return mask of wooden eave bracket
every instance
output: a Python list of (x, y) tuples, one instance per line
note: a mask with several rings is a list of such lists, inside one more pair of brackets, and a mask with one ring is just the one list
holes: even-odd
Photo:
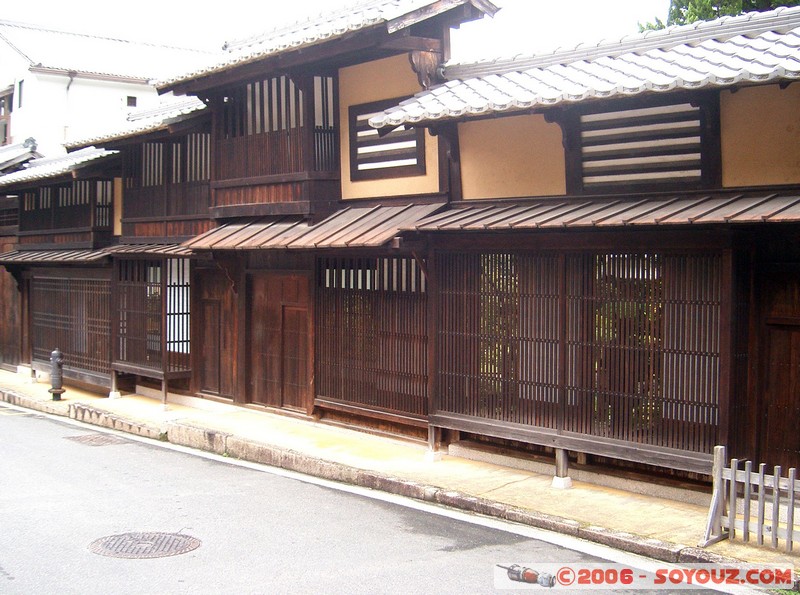
[(418, 81), (423, 89), (429, 89), (435, 84), (441, 82), (440, 76), (442, 61), (442, 54), (439, 52), (417, 51), (413, 51), (409, 53), (409, 60), (413, 70), (417, 75)]
[(443, 44), (441, 39), (417, 36), (412, 36), (409, 30), (405, 29), (397, 33), (393, 34), (385, 41), (380, 44), (381, 48), (405, 51), (413, 51), (436, 52), (441, 53), (443, 49)]

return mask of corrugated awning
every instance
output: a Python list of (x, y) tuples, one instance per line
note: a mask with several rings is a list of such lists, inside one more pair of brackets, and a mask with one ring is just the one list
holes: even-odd
[(113, 256), (120, 255), (146, 255), (161, 256), (177, 258), (187, 257), (191, 256), (191, 250), (179, 244), (122, 244), (106, 248), (105, 247), (104, 252)]
[(147, 255), (177, 258), (186, 258), (191, 256), (191, 250), (179, 244), (125, 244), (94, 250), (16, 250), (0, 254), (0, 264), (58, 264), (62, 263), (73, 264), (90, 263), (99, 261), (104, 258), (122, 255)]
[(774, 222), (800, 222), (800, 192), (776, 194), (760, 193), (683, 196), (679, 195), (654, 198), (587, 199), (561, 198), (535, 199), (524, 203), (459, 206), (423, 219), (404, 229), (421, 231), (504, 230), (544, 228), (558, 228), (711, 224), (732, 224)]
[(417, 222), (441, 209), (444, 203), (418, 205), (361, 207), (349, 207), (337, 212), (316, 225), (310, 225), (305, 221), (286, 217), (278, 219), (265, 217), (242, 223), (225, 224), (184, 243), (184, 247), (194, 250), (300, 249), (376, 247), (386, 244), (402, 230), (414, 226)]
[(0, 265), (9, 264), (24, 264), (28, 263), (49, 264), (57, 264), (64, 263), (75, 264), (95, 262), (104, 259), (108, 254), (102, 250), (36, 250), (26, 251), (16, 250), (0, 254)]

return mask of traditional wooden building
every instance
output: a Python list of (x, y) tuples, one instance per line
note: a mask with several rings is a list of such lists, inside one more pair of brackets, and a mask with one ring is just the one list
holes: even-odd
[(111, 283), (111, 308), (112, 314), (110, 368), (112, 393), (118, 393), (117, 377), (124, 374), (138, 384), (148, 380), (160, 382), (164, 400), (170, 386), (187, 389), (191, 371), (190, 251), (180, 246), (182, 242), (208, 230), (212, 224), (209, 214), (211, 157), (210, 144), (210, 115), (204, 103), (193, 97), (174, 98), (166, 96), (159, 107), (134, 111), (129, 115), (127, 127), (67, 145), (71, 149), (79, 149), (89, 144), (118, 152), (120, 161), (118, 216), (114, 230), (116, 242), (104, 250), (112, 262)]
[[(16, 281), (5, 269), (0, 274), (0, 302), (3, 306), (0, 316), (0, 368), (15, 372), (20, 361), (20, 339), (19, 294)], [(0, 175), (5, 175), (23, 168), (25, 164), (33, 159), (43, 157), (37, 151), (36, 139), (30, 138), (21, 143), (7, 144), (11, 103), (9, 97), (0, 92)], [(19, 212), (19, 198), (15, 195), (7, 196), (0, 191), (0, 254), (12, 251), (17, 243)]]
[(33, 370), (49, 371), (51, 350), (58, 348), (64, 353), (64, 374), (66, 378), (95, 385), (109, 384), (110, 327), (110, 270), (103, 249), (112, 243), (113, 227), (114, 178), (118, 177), (119, 157), (112, 151), (90, 147), (63, 157), (33, 159), (25, 169), (0, 177), (0, 191), (8, 223), (17, 224), (8, 228), (11, 234), (4, 248), (14, 248), (0, 254), (0, 262), (14, 279), (14, 284), (6, 284), (4, 296), (4, 326), (2, 349), (4, 367), (27, 365)]
[(370, 116), (432, 84), (449, 52), (449, 29), (497, 9), (486, 1), (414, 2), (372, 1), (227, 46), (231, 55), (221, 64), (163, 83), (162, 90), (195, 95), (207, 102), (212, 112), (212, 172), (210, 213), (219, 226), (183, 245), (208, 256), (193, 272), (193, 391), (198, 395), (334, 421), (357, 420), (363, 425), (399, 424), (420, 436), (426, 436), (428, 396), (428, 309), (425, 253), (398, 241), (398, 230), (440, 209), (449, 198), (451, 179), (447, 141), (411, 128), (380, 135), (366, 124)]
[[(11, 291), (7, 316), (19, 321), (17, 327), (10, 326), (2, 351), (9, 364), (22, 363), (36, 369), (49, 369), (50, 352), (57, 347), (65, 354), (65, 377), (118, 392), (117, 381), (119, 374), (137, 382), (149, 379), (160, 382), (164, 396), (170, 383), (187, 386), (190, 373), (190, 251), (179, 244), (209, 229), (210, 120), (204, 104), (194, 98), (181, 98), (129, 116), (127, 128), (70, 145), (71, 152), (64, 158), (34, 160), (27, 169), (0, 177), (0, 186), (10, 207), (20, 203), (18, 228), (9, 228), (13, 244), (0, 257), (0, 261), (16, 280), (20, 291)], [(9, 221), (18, 214), (9, 208)]]
[[(738, 457), (796, 467), (800, 461), (800, 141), (800, 9), (785, 9), (627, 37), (620, 41), (535, 57), (449, 65), (449, 29), (497, 10), (486, 0), (431, 1), (377, 0), (228, 45), (226, 60), (161, 84), (161, 90), (200, 99), (179, 117), (91, 142), (120, 152), (118, 224), (102, 254), (109, 291), (109, 384), (120, 374), (171, 382), (194, 395), (287, 414), (425, 438), (434, 449), (453, 439), (469, 439), (551, 453), (700, 474), (709, 474), (713, 445), (724, 444)], [(0, 258), (22, 284), (22, 312), (34, 307), (21, 259), (16, 251)], [(37, 235), (23, 225), (26, 206), (20, 210), (20, 245)]]
[(733, 456), (789, 467), (800, 464), (800, 105), (800, 8), (753, 14), (629, 37), (617, 42), (539, 56), (446, 67), (447, 82), (370, 119), (377, 128), (421, 126), (433, 133), (456, 135), (460, 158), (460, 191), (445, 211), (412, 225), (403, 237), (427, 245), (432, 331), (432, 377), (430, 426), (703, 473), (709, 472), (713, 445), (725, 444)]

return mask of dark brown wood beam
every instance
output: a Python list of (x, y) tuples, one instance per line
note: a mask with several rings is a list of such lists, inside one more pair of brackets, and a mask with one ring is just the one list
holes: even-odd
[(434, 38), (409, 36), (404, 36), (394, 37), (381, 44), (381, 47), (401, 51), (413, 51), (434, 52), (441, 53), (443, 46), (442, 40)]
[(491, 3), (480, 0), (439, 0), (439, 1), (416, 10), (395, 19), (388, 21), (387, 27), (390, 32), (401, 30), (451, 11), (457, 12), (457, 24), (482, 17), (484, 13), (493, 14), (498, 10)]
[(385, 25), (380, 24), (370, 29), (358, 31), (348, 36), (339, 37), (328, 42), (266, 57), (246, 64), (231, 66), (225, 69), (185, 81), (166, 85), (158, 90), (162, 93), (172, 90), (177, 95), (202, 93), (211, 89), (236, 85), (263, 79), (274, 74), (290, 72), (301, 68), (306, 72), (316, 72), (341, 63), (345, 63), (359, 55), (362, 62), (369, 56), (368, 50), (378, 51), (389, 38)]

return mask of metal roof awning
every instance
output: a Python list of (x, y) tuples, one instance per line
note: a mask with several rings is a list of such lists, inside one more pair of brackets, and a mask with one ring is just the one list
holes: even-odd
[(121, 244), (104, 249), (105, 253), (113, 256), (122, 255), (147, 255), (178, 258), (183, 258), (191, 256), (191, 250), (179, 244)]
[(78, 264), (96, 262), (101, 260), (107, 256), (106, 252), (102, 250), (33, 250), (29, 251), (21, 250), (17, 250), (0, 254), (0, 265), (11, 264)]
[(308, 249), (378, 247), (387, 244), (402, 230), (413, 226), (422, 219), (430, 216), (443, 207), (443, 203), (418, 205), (359, 207), (349, 207), (337, 212), (319, 223), (310, 226), (306, 221), (287, 217), (277, 219), (264, 217), (246, 222), (225, 224), (184, 243), (183, 246), (192, 250), (245, 250), (268, 249)]
[(504, 205), (460, 205), (421, 220), (403, 229), (407, 231), (490, 231), (536, 229), (707, 224), (732, 224), (774, 222), (800, 222), (800, 191), (791, 193), (763, 193), (700, 195), (677, 195), (661, 197), (619, 198), (558, 198), (536, 199)]

